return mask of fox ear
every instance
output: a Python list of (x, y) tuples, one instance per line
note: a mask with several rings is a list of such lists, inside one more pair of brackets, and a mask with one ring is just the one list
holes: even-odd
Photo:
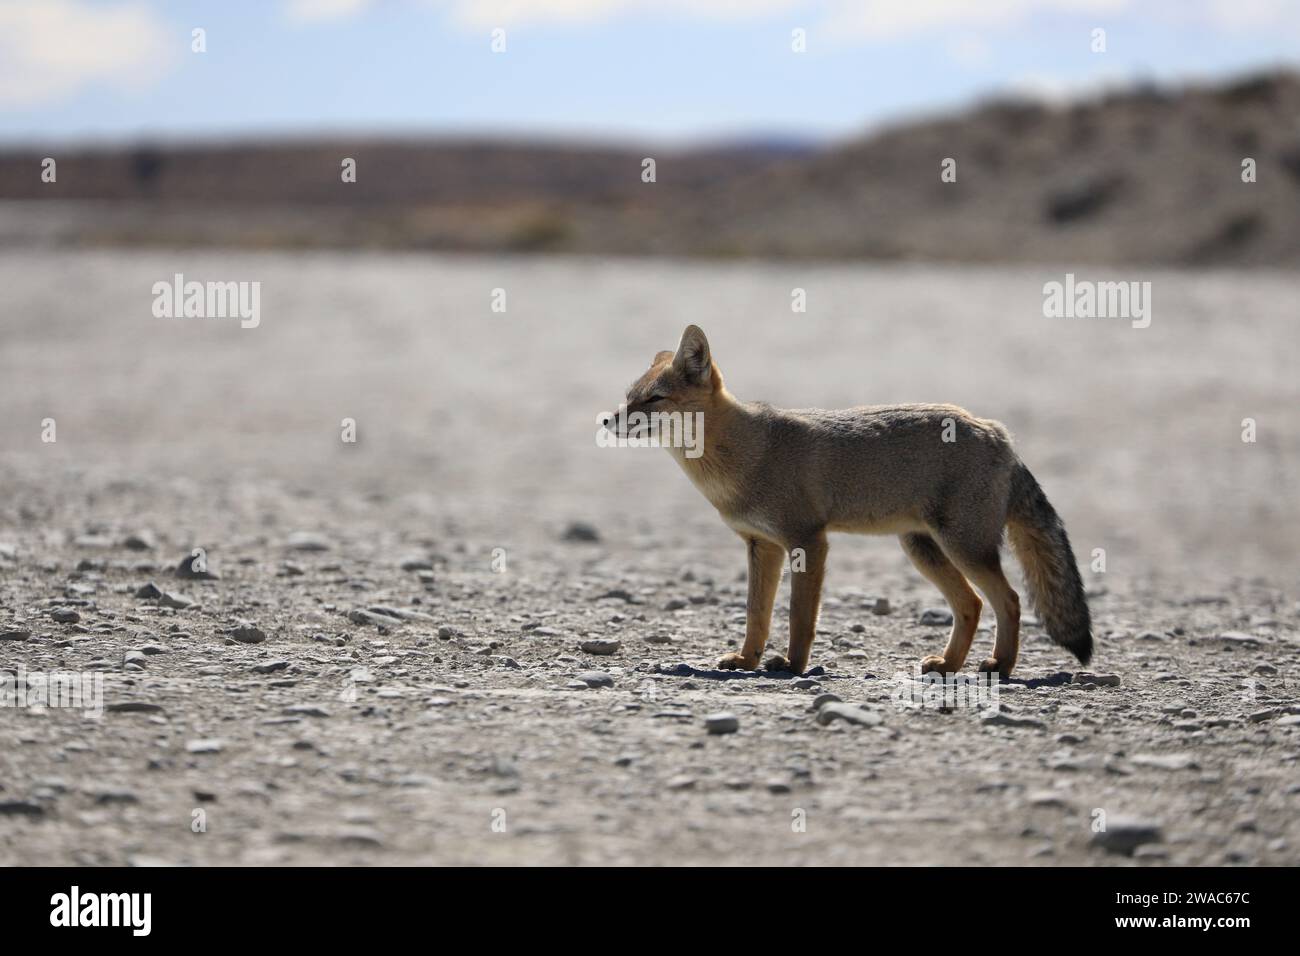
[(673, 367), (688, 380), (694, 383), (701, 383), (708, 379), (712, 366), (711, 354), (708, 342), (702, 330), (694, 325), (690, 325), (684, 331), (677, 351), (673, 359)]

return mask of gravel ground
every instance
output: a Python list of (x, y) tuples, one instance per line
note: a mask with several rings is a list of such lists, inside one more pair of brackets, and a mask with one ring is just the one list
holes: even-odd
[[(1272, 274), (1157, 274), (1152, 328), (1043, 320), (1039, 272), (396, 257), (154, 253), (11, 253), (0, 259), (6, 345), (0, 352), (0, 665), (12, 681), (65, 671), (102, 677), (102, 716), (67, 707), (0, 708), (0, 861), (16, 864), (360, 864), (471, 863), (1293, 865), (1300, 860), (1300, 643), (1294, 550), (1300, 519), (1292, 494), (1298, 452), (1295, 311), (1300, 279)], [(1071, 530), (1091, 595), (1098, 649), (1088, 677), (1029, 620), (1015, 679), (999, 688), (997, 709), (901, 705), (917, 660), (942, 648), (947, 628), (923, 613), (943, 604), (889, 539), (834, 537), (813, 672), (803, 679), (713, 670), (744, 633), (744, 549), (662, 452), (595, 448), (596, 414), (690, 321), (705, 327), (729, 384), (742, 397), (799, 405), (946, 399), (1005, 421)], [(194, 278), (263, 281), (262, 325), (152, 318), (149, 286), (179, 270)], [(176, 568), (198, 546), (216, 579), (177, 577)], [(789, 314), (791, 287), (809, 289), (809, 315)], [(487, 308), (495, 287), (510, 293), (506, 316)], [(358, 443), (339, 441), (342, 417), (357, 419)], [(773, 634), (783, 634), (789, 587), (783, 584)], [(1242, 418), (1258, 420), (1258, 442), (1241, 442)], [(44, 418), (57, 420), (57, 442), (40, 441)], [(1089, 566), (1094, 548), (1106, 549), (1106, 571)]]

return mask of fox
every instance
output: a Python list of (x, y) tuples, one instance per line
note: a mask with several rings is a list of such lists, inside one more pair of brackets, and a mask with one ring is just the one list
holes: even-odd
[[(656, 438), (748, 549), (748, 587), (743, 648), (720, 657), (718, 669), (758, 670), (768, 641), (773, 609), (787, 554), (792, 558), (788, 648), (785, 655), (772, 654), (763, 669), (801, 674), (807, 670), (819, 616), (829, 533), (896, 535), (916, 570), (939, 590), (952, 611), (952, 626), (943, 652), (922, 657), (920, 672), (957, 673), (966, 664), (983, 607), (976, 588), (992, 606), (996, 624), (992, 656), (980, 663), (978, 671), (1010, 678), (1019, 655), (1020, 598), (1003, 573), (1000, 555), (1004, 534), (1023, 569), (1026, 589), (1050, 639), (1087, 665), (1093, 650), (1089, 605), (1064, 524), (1015, 450), (1007, 427), (949, 404), (874, 405), (838, 410), (790, 410), (738, 400), (727, 390), (703, 330), (692, 324), (684, 330), (676, 350), (656, 352), (648, 369), (629, 386), (617, 412), (600, 417), (602, 426), (619, 437)], [(679, 414), (703, 423), (693, 453), (659, 432)]]

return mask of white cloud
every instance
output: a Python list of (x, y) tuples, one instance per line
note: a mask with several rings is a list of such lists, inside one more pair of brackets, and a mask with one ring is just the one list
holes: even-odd
[(298, 23), (310, 23), (345, 19), (366, 11), (374, 5), (374, 0), (288, 0), (285, 12), (289, 20)]
[[(405, 0), (409, 4), (444, 9), (455, 24), (471, 30), (536, 23), (582, 24), (607, 21), (630, 15), (688, 20), (754, 20), (779, 15), (839, 42), (883, 41), (926, 32), (992, 30), (1014, 27), (1036, 14), (1130, 15), (1234, 28), (1291, 28), (1300, 20), (1299, 0)], [(346, 19), (375, 7), (380, 0), (283, 0), (286, 17), (298, 23)], [(955, 55), (970, 55), (974, 49), (965, 40), (966, 48)]]
[(1037, 13), (1048, 12), (1102, 15), (1122, 11), (1130, 5), (1129, 0), (960, 0), (859, 0), (830, 4), (827, 19), (821, 28), (843, 38), (886, 40), (928, 31), (956, 28), (1000, 28), (1012, 26)]
[(61, 100), (87, 87), (105, 84), (138, 90), (163, 76), (180, 47), (188, 48), (189, 36), (173, 33), (142, 3), (120, 3), (110, 6), (79, 0), (0, 0), (0, 108), (29, 108)]
[(687, 16), (699, 19), (739, 20), (757, 18), (806, 6), (794, 0), (435, 0), (438, 4), (450, 8), (454, 20), (465, 26), (476, 28), (517, 25), (528, 22), (557, 21), (574, 23), (606, 20), (629, 14)]

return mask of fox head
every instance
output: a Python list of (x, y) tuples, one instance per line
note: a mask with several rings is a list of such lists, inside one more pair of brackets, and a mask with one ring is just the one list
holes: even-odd
[(723, 393), (722, 375), (713, 363), (709, 343), (700, 327), (691, 324), (684, 331), (676, 351), (660, 351), (654, 357), (649, 368), (628, 389), (619, 412), (605, 417), (603, 425), (619, 437), (638, 437), (648, 433), (652, 422), (674, 413), (681, 415), (700, 413), (705, 415), (715, 407)]

